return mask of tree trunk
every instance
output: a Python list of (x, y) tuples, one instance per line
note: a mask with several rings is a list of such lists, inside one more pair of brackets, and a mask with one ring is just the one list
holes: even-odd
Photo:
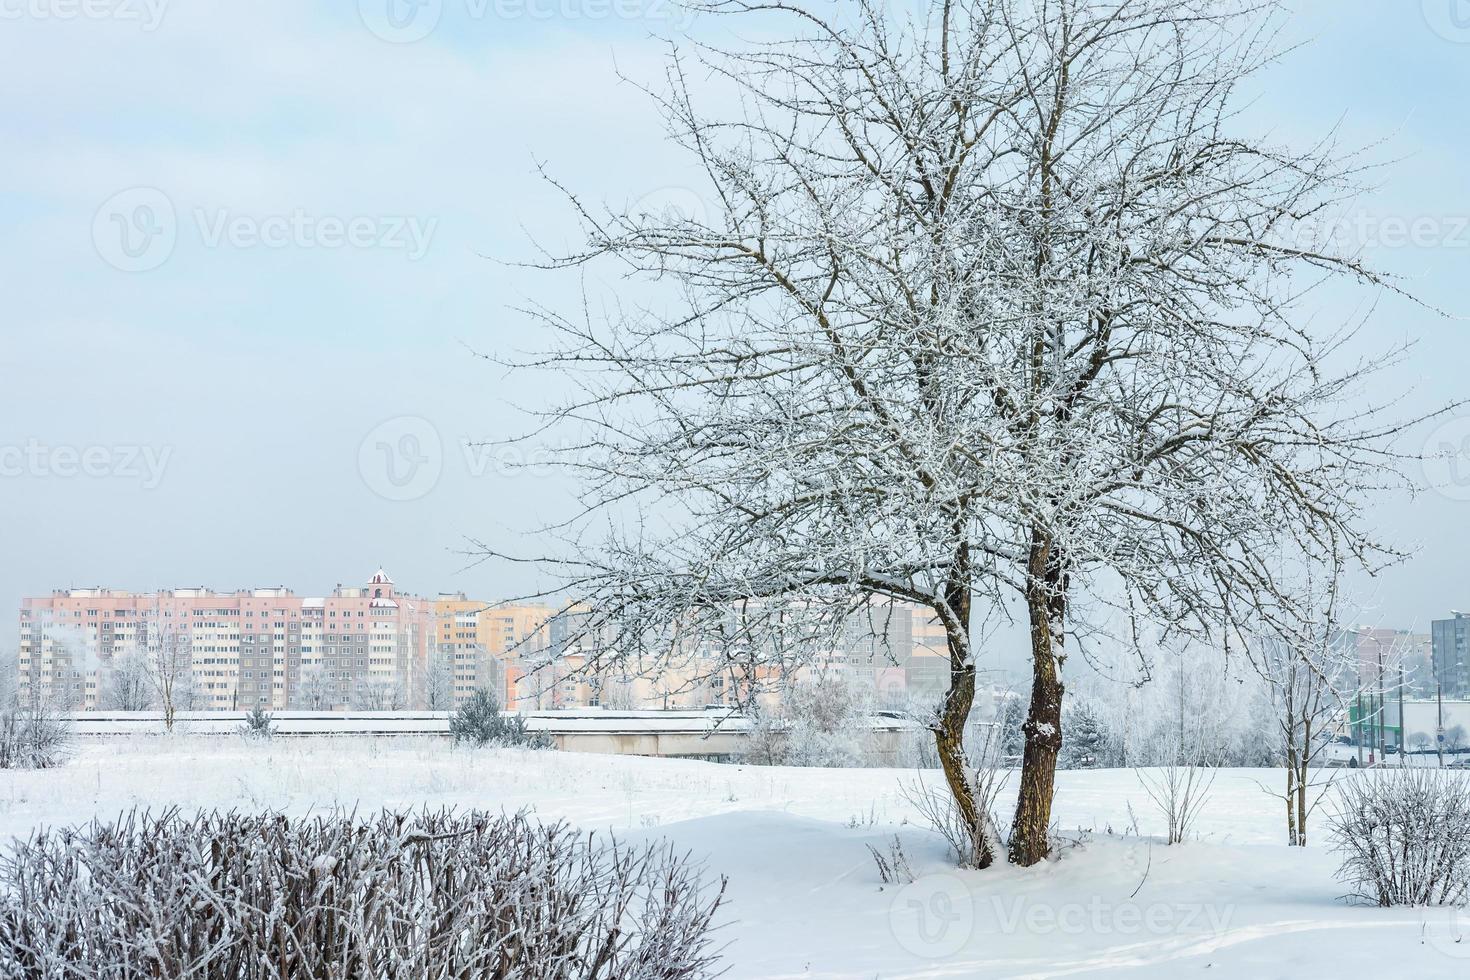
[(1304, 848), (1307, 844), (1307, 817), (1308, 813), (1307, 792), (1311, 758), (1312, 728), (1310, 720), (1305, 720), (1303, 727), (1303, 746), (1300, 752), (1297, 779), (1297, 843)]
[(952, 660), (950, 687), (946, 694), (935, 734), (938, 753), (946, 781), (975, 844), (975, 867), (983, 869), (993, 864), (994, 856), (983, 833), (988, 815), (981, 812), (965, 755), (964, 730), (975, 696), (975, 669), (973, 664), (960, 664)]
[[(1296, 747), (1294, 739), (1294, 727), (1289, 727), (1286, 764), (1287, 777), (1285, 794), (1286, 814), (1289, 846), (1296, 846), (1299, 840), (1296, 816), (1296, 787), (1298, 768)], [(1288, 726), (1293, 726), (1294, 722), (1288, 720)]]
[(1033, 683), (1027, 719), (1023, 726), (1025, 740), (1021, 777), (1010, 846), (1010, 862), (1027, 867), (1046, 858), (1049, 852), (1049, 834), (1057, 759), (1062, 744), (1061, 711), (1064, 690), (1060, 674), (1066, 587), (1057, 554), (1049, 542), (1034, 534), (1028, 571), (1027, 600), (1033, 663)]
[(962, 543), (958, 548), (946, 592), (946, 600), (951, 616), (945, 624), (950, 666), (950, 681), (935, 730), (937, 751), (947, 783), (973, 842), (973, 860), (976, 868), (988, 868), (996, 857), (989, 832), (990, 815), (982, 812), (966, 756), (964, 742), (965, 728), (974, 702), (976, 675), (973, 652), (970, 648), (969, 625), (971, 606), (970, 556), (968, 546)]

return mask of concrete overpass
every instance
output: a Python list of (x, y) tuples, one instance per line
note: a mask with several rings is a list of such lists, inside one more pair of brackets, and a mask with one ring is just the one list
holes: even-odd
[[(522, 712), (529, 730), (550, 734), (559, 749), (578, 752), (653, 756), (727, 759), (741, 755), (750, 727), (750, 720), (723, 708), (703, 710), (651, 711), (623, 711), (584, 709)], [(408, 711), (279, 711), (271, 714), (276, 737), (409, 737), (448, 738), (450, 712)], [(91, 739), (164, 734), (161, 711), (96, 711), (71, 714), (78, 736)], [(237, 736), (244, 723), (245, 712), (193, 711), (176, 713), (175, 732), (203, 736)], [(902, 736), (916, 729), (913, 721), (882, 715), (870, 718), (877, 754), (897, 763)]]

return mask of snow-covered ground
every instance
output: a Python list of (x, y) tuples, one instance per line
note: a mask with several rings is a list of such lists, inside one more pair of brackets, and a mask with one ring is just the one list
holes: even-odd
[[(1061, 833), (1081, 841), (1044, 866), (960, 873), (947, 866), (943, 844), (920, 826), (898, 787), (913, 772), (742, 767), (673, 760), (497, 750), (457, 751), (440, 741), (348, 738), (247, 743), (237, 739), (179, 737), (85, 744), (70, 765), (50, 771), (0, 771), (0, 835), (23, 835), (38, 825), (70, 824), (133, 806), (272, 808), (296, 814), (336, 805), (359, 808), (441, 806), (518, 809), (635, 837), (666, 836), (730, 879), (724, 929), (730, 978), (924, 978), (1104, 976), (1249, 978), (1367, 976), (1470, 977), (1470, 918), (1442, 910), (1383, 910), (1346, 905), (1333, 875), (1337, 860), (1323, 846), (1292, 850), (1282, 845), (1282, 806), (1259, 787), (1281, 778), (1271, 771), (1223, 770), (1199, 825), (1200, 840), (1169, 848), (1146, 835), (1163, 833), (1163, 824), (1130, 770), (1061, 773), (1055, 811)], [(903, 887), (881, 885), (865, 844), (884, 846), (898, 833), (920, 879)], [(1143, 837), (1129, 835), (1130, 804)]]

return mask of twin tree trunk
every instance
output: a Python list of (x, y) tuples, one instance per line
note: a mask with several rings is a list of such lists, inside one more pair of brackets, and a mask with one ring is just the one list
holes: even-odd
[(1307, 843), (1307, 822), (1308, 810), (1307, 795), (1310, 772), (1310, 751), (1312, 727), (1308, 720), (1301, 724), (1303, 741), (1301, 745), (1296, 742), (1297, 728), (1294, 722), (1289, 724), (1286, 763), (1287, 781), (1285, 798), (1289, 845), (1306, 847)]
[[(1051, 814), (1057, 758), (1062, 744), (1061, 711), (1064, 689), (1061, 679), (1063, 628), (1066, 605), (1066, 580), (1053, 547), (1038, 537), (1031, 550), (1027, 600), (1033, 670), (1031, 701), (1023, 730), (1025, 742), (1020, 785), (1009, 850), (1009, 861), (1026, 867), (1045, 859), (1049, 854)], [(986, 869), (996, 857), (988, 830), (989, 814), (980, 812), (985, 802), (979, 799), (962, 743), (966, 724), (974, 700), (976, 674), (968, 636), (958, 636), (956, 626), (949, 627), (950, 681), (935, 732), (939, 759), (949, 787), (967, 827), (971, 828), (975, 843), (975, 866)], [(968, 632), (969, 606), (968, 589), (962, 597), (951, 591), (951, 609), (964, 609), (963, 627)]]

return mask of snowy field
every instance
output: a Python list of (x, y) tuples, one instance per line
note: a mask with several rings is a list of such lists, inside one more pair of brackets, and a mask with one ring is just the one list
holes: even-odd
[[(471, 807), (494, 810), (530, 807), (543, 819), (564, 818), (586, 829), (610, 829), (626, 837), (666, 837), (730, 879), (722, 934), (731, 978), (1206, 977), (1303, 979), (1352, 975), (1463, 978), (1470, 974), (1470, 919), (1442, 910), (1383, 910), (1345, 905), (1333, 874), (1337, 861), (1325, 848), (1290, 849), (1282, 845), (1282, 806), (1259, 788), (1280, 778), (1274, 771), (1225, 770), (1199, 823), (1200, 840), (1170, 848), (1157, 842), (1164, 826), (1131, 771), (1061, 772), (1055, 812), (1060, 833), (1079, 842), (1042, 867), (961, 873), (948, 867), (942, 842), (918, 825), (898, 786), (911, 772), (742, 767), (685, 761), (506, 750), (458, 751), (445, 742), (416, 739), (311, 739), (259, 744), (185, 736), (84, 744), (76, 760), (56, 771), (0, 771), (0, 834), (24, 835), (36, 826), (70, 824), (137, 805), (269, 809), (299, 814), (326, 807)], [(881, 885), (865, 843), (885, 845), (896, 831), (921, 878), (903, 887)], [(1143, 837), (1127, 836), (1131, 808)]]

